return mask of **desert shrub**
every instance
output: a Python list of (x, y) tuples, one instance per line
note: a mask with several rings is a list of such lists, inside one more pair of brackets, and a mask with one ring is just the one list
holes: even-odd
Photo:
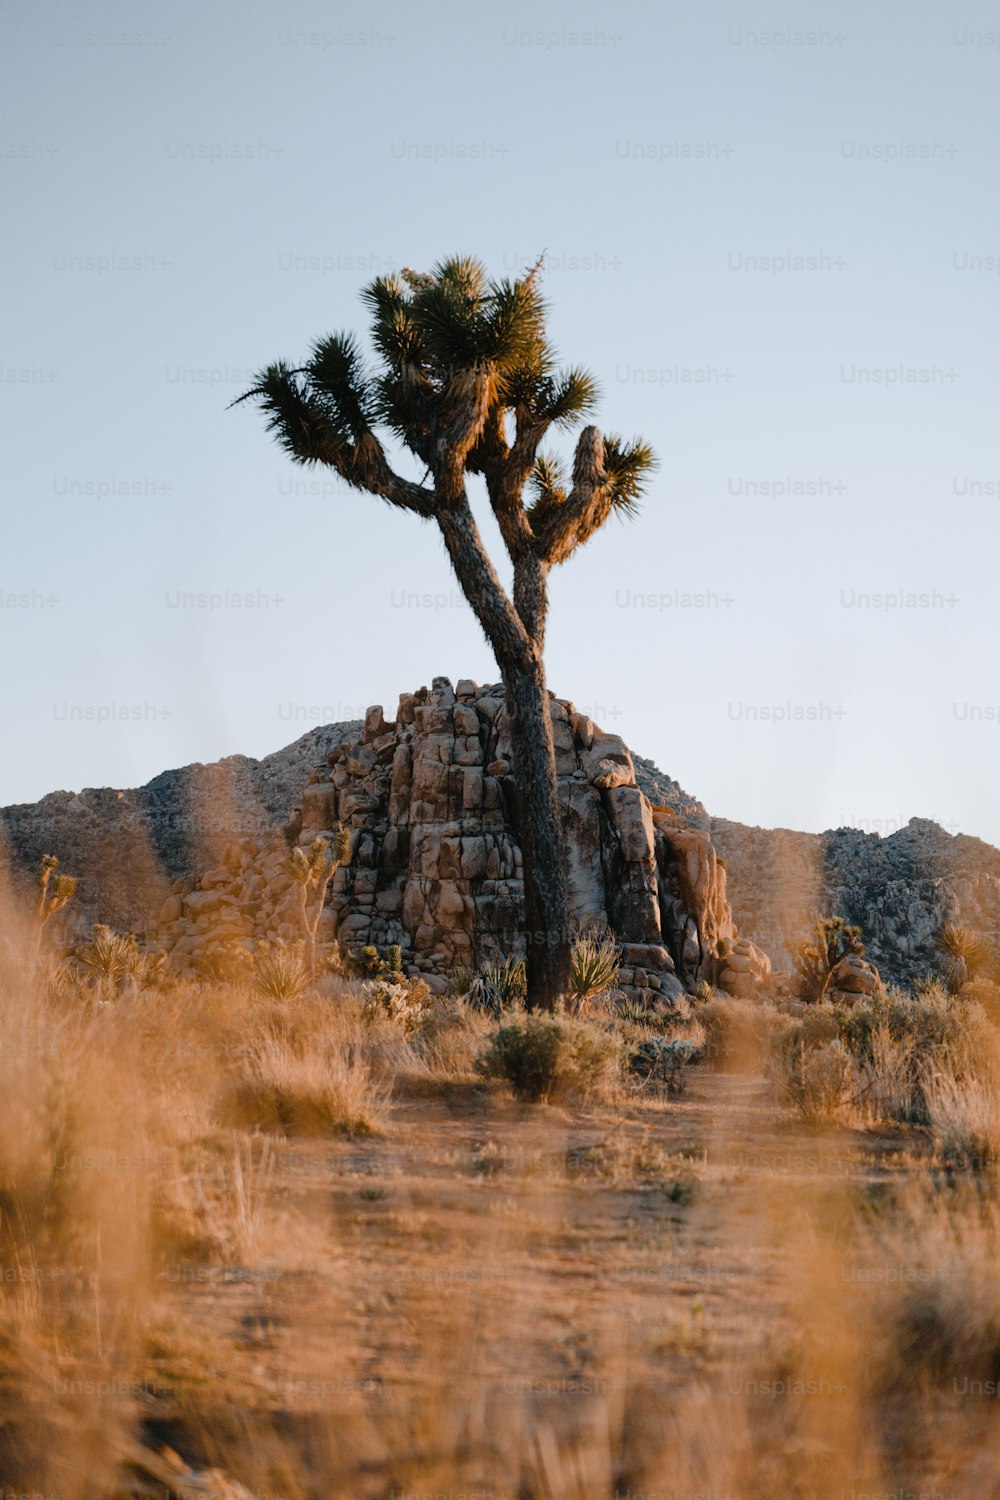
[(992, 949), (983, 935), (968, 926), (947, 921), (937, 935), (937, 945), (946, 960), (945, 983), (950, 994), (957, 995), (969, 980), (985, 972), (993, 959)]
[(347, 956), (343, 961), (344, 971), (350, 976), (367, 980), (392, 979), (402, 975), (402, 951), (399, 944), (390, 944), (381, 954), (375, 945), (366, 945), (357, 954)]
[(499, 960), (488, 963), (481, 968), (469, 989), (469, 1003), (487, 1013), (498, 1017), (503, 1011), (523, 1003), (527, 988), (525, 961), (509, 956), (502, 964)]
[(599, 997), (614, 987), (617, 982), (621, 961), (620, 950), (613, 940), (606, 937), (600, 941), (590, 938), (584, 938), (575, 943), (572, 951), (569, 1000), (570, 1006), (575, 1013), (582, 1011), (588, 1002)]
[(141, 949), (135, 934), (121, 934), (105, 924), (98, 924), (93, 927), (92, 939), (77, 951), (76, 957), (79, 963), (94, 975), (97, 993), (104, 999), (126, 988), (137, 989), (151, 988), (161, 980), (165, 966), (165, 953), (147, 953)]
[(279, 947), (260, 950), (253, 959), (253, 987), (257, 993), (276, 1000), (293, 1001), (303, 997), (310, 987), (309, 973), (301, 958), (295, 952)]
[(619, 1047), (612, 1035), (586, 1022), (565, 1016), (533, 1013), (499, 1027), (481, 1060), (482, 1071), (488, 1076), (503, 1078), (521, 1099), (546, 1102), (567, 1097), (606, 1097), (617, 1077), (620, 1063)]
[(476, 977), (473, 971), (463, 966), (457, 966), (450, 975), (448, 982), (448, 990), (450, 995), (457, 998), (468, 996)]
[(703, 1035), (672, 1039), (658, 1035), (645, 1038), (629, 1051), (628, 1061), (630, 1070), (646, 1083), (652, 1082), (664, 1084), (670, 1094), (681, 1094), (686, 1088), (686, 1069), (700, 1057), (704, 1044)]
[(491, 1022), (483, 1012), (455, 997), (432, 997), (430, 1004), (425, 1007), (418, 1032), (412, 1040), (418, 1055), (430, 1073), (439, 1077), (473, 1079), (476, 1075), (476, 1066)]
[(624, 996), (615, 1002), (611, 1012), (614, 1018), (631, 1028), (652, 1029), (657, 1023), (649, 1013), (644, 1003), (630, 996)]
[(985, 975), (981, 975), (968, 981), (962, 988), (961, 997), (963, 1002), (980, 1007), (987, 1019), (992, 1025), (1000, 1027), (1000, 983)]
[[(933, 1114), (929, 1100), (932, 1092), (943, 1139), (951, 1137), (960, 1106), (956, 1093), (984, 1078), (984, 1070), (996, 1054), (996, 1035), (980, 1006), (948, 996), (942, 985), (934, 982), (912, 996), (893, 988), (847, 1005), (815, 1007), (788, 1031), (776, 1055), (776, 1070), (787, 1096), (810, 1118), (829, 1114), (867, 1125), (881, 1121), (931, 1125)], [(970, 1121), (983, 1102), (974, 1088), (967, 1100)]]
[(872, 1224), (868, 1232), (881, 1265), (906, 1266), (906, 1274), (884, 1282), (877, 1311), (879, 1336), (872, 1343), (874, 1383), (882, 1398), (909, 1394), (922, 1402), (929, 1383), (961, 1389), (957, 1382), (995, 1382), (1000, 1364), (1000, 1284), (995, 1271), (1000, 1249), (1000, 1207), (994, 1194), (986, 1194), (966, 1183), (945, 1192), (926, 1181), (905, 1189), (892, 1214)]
[(924, 1081), (923, 1093), (930, 1129), (937, 1148), (944, 1159), (958, 1166), (980, 1167), (1000, 1157), (1000, 1097), (996, 1077), (969, 1077), (959, 1079), (949, 1072), (938, 1069)]
[(430, 990), (423, 980), (393, 982), (380, 980), (368, 982), (362, 986), (362, 1016), (369, 1024), (380, 1019), (388, 1019), (397, 1022), (406, 1034), (410, 1034), (418, 1030), (424, 1018), (430, 999)]
[(920, 1058), (929, 1058), (959, 1041), (969, 1014), (967, 1006), (957, 1005), (939, 984), (931, 984), (915, 994), (891, 988), (850, 1005), (833, 1007), (836, 1029), (853, 1054), (866, 1059), (872, 1056), (875, 1035), (884, 1029), (893, 1039), (910, 1041)]

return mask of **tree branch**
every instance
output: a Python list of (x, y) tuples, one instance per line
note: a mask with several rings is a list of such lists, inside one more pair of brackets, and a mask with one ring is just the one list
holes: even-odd
[(357, 478), (345, 473), (344, 478), (356, 487), (377, 495), (396, 507), (413, 512), (424, 519), (431, 519), (436, 514), (435, 493), (419, 483), (403, 479), (390, 466), (381, 445), (375, 435), (369, 432), (350, 452)]
[(595, 426), (588, 426), (581, 432), (575, 453), (572, 488), (565, 502), (551, 509), (539, 525), (539, 553), (550, 566), (565, 561), (580, 542), (585, 541), (606, 519), (613, 503), (613, 490), (609, 484), (604, 465), (604, 447), (600, 430)]
[(433, 466), (438, 490), (449, 504), (457, 501), (464, 492), (464, 476), (467, 460), (480, 438), (487, 420), (492, 398), (495, 393), (495, 377), (487, 366), (457, 372), (442, 395)]
[(532, 545), (514, 565), (514, 606), (538, 653), (543, 652), (547, 614), (547, 590), (548, 564), (539, 557), (532, 538)]
[(506, 662), (526, 666), (534, 660), (535, 652), (529, 632), (504, 590), (484, 545), (464, 491), (439, 509), (436, 518), (458, 581), (502, 667)]

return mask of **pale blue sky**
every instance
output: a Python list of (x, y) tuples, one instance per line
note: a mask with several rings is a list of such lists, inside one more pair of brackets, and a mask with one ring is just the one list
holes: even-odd
[[(298, 359), (315, 336), (363, 321), (356, 291), (376, 271), (470, 251), (507, 275), (548, 247), (553, 332), (566, 358), (590, 364), (604, 387), (600, 421), (653, 442), (663, 462), (638, 522), (611, 527), (553, 579), (549, 683), (623, 736), (722, 816), (813, 830), (846, 822), (885, 831), (915, 813), (1000, 842), (994, 784), (1000, 742), (996, 583), (1000, 462), (996, 432), (1000, 126), (1000, 13), (986, 5), (955, 3), (530, 5), (390, 4), (363, 7), (183, 0), (172, 5), (6, 4), (0, 86), (6, 328), (0, 364), (4, 443), (0, 628), (7, 718), (0, 804), (85, 785), (136, 785), (166, 767), (240, 751), (262, 756), (325, 718), (351, 717), (443, 673), (495, 679), (496, 667), (452, 580), (435, 530), (288, 464), (252, 409), (225, 410), (255, 368), (279, 356)], [(860, 607), (858, 595), (927, 594), (910, 608)], [(224, 608), (179, 607), (179, 595), (229, 592)], [(810, 269), (760, 269), (760, 257), (815, 256)], [(812, 722), (762, 722), (769, 706), (818, 715)], [(819, 493), (767, 494), (767, 482), (789, 480)]]

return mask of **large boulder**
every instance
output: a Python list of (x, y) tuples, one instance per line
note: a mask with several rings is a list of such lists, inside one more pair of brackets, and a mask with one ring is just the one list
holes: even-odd
[(881, 980), (878, 969), (870, 962), (857, 954), (847, 954), (840, 960), (833, 972), (828, 992), (831, 999), (853, 1001), (876, 992), (881, 987)]
[(719, 980), (720, 987), (732, 995), (746, 998), (753, 997), (770, 978), (772, 971), (771, 959), (760, 947), (748, 939), (742, 937), (727, 951)]

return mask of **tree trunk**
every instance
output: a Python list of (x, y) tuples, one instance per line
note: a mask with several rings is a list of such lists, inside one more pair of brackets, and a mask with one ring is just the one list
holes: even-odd
[(536, 658), (529, 666), (501, 664), (511, 728), (525, 894), (527, 1008), (552, 1011), (568, 992), (572, 944), (570, 932), (562, 834), (549, 701), (541, 659)]
[(437, 520), (459, 583), (493, 649), (503, 677), (510, 720), (525, 889), (527, 999), (528, 1009), (553, 1010), (568, 991), (571, 955), (567, 894), (551, 719), (541, 652), (545, 611), (545, 569), (541, 566), (515, 565), (515, 583), (528, 623), (507, 598), (486, 552), (463, 491), (438, 511)]

